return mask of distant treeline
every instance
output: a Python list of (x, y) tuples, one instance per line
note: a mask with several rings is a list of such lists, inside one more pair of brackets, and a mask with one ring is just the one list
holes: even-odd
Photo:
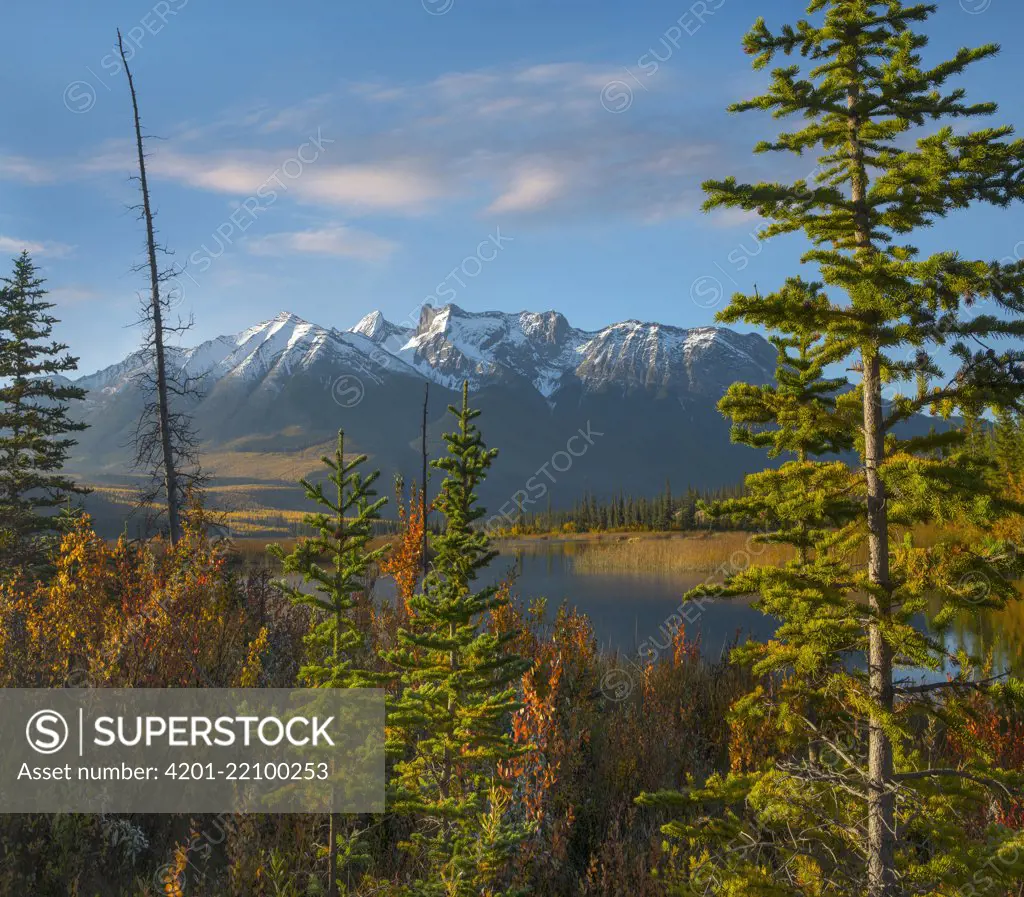
[[(509, 517), (509, 525), (494, 533), (506, 535), (544, 534), (557, 532), (578, 533), (617, 531), (684, 531), (696, 529), (741, 530), (757, 526), (754, 520), (711, 519), (700, 511), (701, 506), (744, 496), (744, 486), (739, 484), (711, 489), (696, 489), (689, 485), (682, 494), (674, 494), (668, 480), (663, 491), (653, 497), (628, 495), (621, 490), (610, 498), (596, 496), (589, 491), (575, 502), (571, 509), (522, 512)], [(1024, 424), (1019, 416), (1006, 409), (995, 411), (991, 420), (965, 413), (963, 428), (970, 451), (991, 463), (990, 480), (1000, 488), (1010, 489), (1024, 480)], [(382, 535), (390, 532), (391, 521), (383, 522)]]
[[(653, 497), (629, 495), (621, 491), (609, 498), (599, 497), (589, 492), (576, 501), (571, 509), (557, 510), (550, 508), (536, 512), (522, 512), (512, 517), (510, 524), (503, 532), (510, 535), (560, 532), (579, 533), (623, 530), (648, 531), (689, 530), (710, 525), (700, 510), (701, 504), (741, 496), (743, 489), (742, 485), (700, 490), (689, 487), (680, 494), (674, 494), (670, 482), (666, 482), (664, 490)], [(732, 528), (727, 524), (715, 520), (715, 528)]]

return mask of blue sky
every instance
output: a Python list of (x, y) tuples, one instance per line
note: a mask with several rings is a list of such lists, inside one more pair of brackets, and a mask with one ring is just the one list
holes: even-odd
[[(469, 310), (560, 310), (577, 326), (592, 328), (631, 317), (684, 326), (708, 324), (733, 289), (770, 289), (795, 269), (803, 243), (796, 237), (758, 244), (753, 219), (700, 213), (700, 181), (715, 176), (761, 177), (769, 160), (752, 158), (749, 148), (777, 126), (765, 115), (727, 116), (725, 105), (755, 93), (763, 77), (752, 73), (739, 41), (758, 13), (770, 8), (769, 25), (794, 20), (803, 10), (802, 2), (543, 0), (312, 0), (292, 5), (273, 0), (105, 0), (99, 3), (40, 0), (4, 5), (0, 150), (0, 254), (8, 258), (27, 245), (48, 278), (64, 338), (88, 372), (119, 359), (137, 345), (136, 317), (144, 232), (128, 207), (135, 202), (128, 90), (115, 55), (116, 26), (126, 35), (146, 129), (162, 138), (151, 143), (150, 173), (161, 241), (175, 251), (179, 308), (197, 319), (187, 343), (238, 330), (286, 309), (326, 326), (348, 327), (374, 308), (401, 322), (425, 302), (453, 301)], [(1019, 95), (1024, 11), (1016, 0), (941, 0), (930, 29), (934, 59), (964, 45), (1006, 39), (1003, 54), (964, 79), (972, 99), (996, 99), (1002, 121), (1024, 125)], [(966, 255), (996, 259), (1024, 255), (1024, 210), (977, 210), (942, 223), (918, 239), (924, 249), (954, 246)], [(814, 166), (775, 158), (776, 176), (806, 176)]]

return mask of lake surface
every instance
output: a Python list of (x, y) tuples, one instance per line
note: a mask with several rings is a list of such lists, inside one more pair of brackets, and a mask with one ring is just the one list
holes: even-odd
[(575, 566), (581, 551), (601, 551), (603, 546), (554, 543), (538, 547), (520, 547), (504, 551), (491, 565), (495, 581), (514, 575), (514, 592), (522, 603), (541, 597), (547, 598), (550, 616), (563, 603), (587, 615), (601, 649), (632, 655), (643, 649), (665, 647), (676, 627), (683, 624), (689, 641), (700, 637), (704, 654), (717, 658), (727, 646), (739, 638), (753, 636), (759, 639), (769, 637), (775, 629), (775, 622), (741, 601), (713, 601), (684, 606), (681, 599), (685, 592), (706, 581), (708, 575), (700, 573), (668, 575), (625, 573), (579, 573)]
[[(601, 543), (553, 542), (502, 543), (501, 552), (481, 578), (481, 582), (496, 583), (512, 577), (515, 597), (524, 606), (539, 598), (546, 598), (549, 619), (563, 602), (588, 616), (601, 649), (635, 658), (670, 653), (671, 634), (682, 621), (689, 641), (699, 637), (705, 657), (716, 659), (736, 640), (771, 637), (777, 622), (740, 600), (712, 600), (683, 607), (680, 600), (686, 591), (707, 580), (706, 573), (674, 574), (595, 573), (578, 571), (576, 561), (584, 551), (603, 551)], [(959, 649), (992, 651), (995, 668), (1024, 671), (1024, 604), (998, 617), (991, 615), (980, 620), (966, 619), (946, 633), (946, 643), (952, 653)], [(383, 597), (394, 594), (390, 582), (380, 582), (377, 591)]]

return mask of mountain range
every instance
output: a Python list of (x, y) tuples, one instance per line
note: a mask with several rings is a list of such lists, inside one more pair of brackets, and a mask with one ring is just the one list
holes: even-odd
[[(348, 446), (367, 453), (388, 479), (398, 471), (411, 481), (419, 469), (420, 433), (425, 387), (429, 383), (428, 438), (430, 453), (437, 454), (451, 422), (446, 412), (465, 380), (483, 414), (478, 421), (487, 443), (501, 450), (481, 497), (490, 508), (500, 507), (546, 466), (544, 498), (534, 508), (569, 506), (587, 490), (606, 496), (620, 489), (636, 494), (655, 494), (669, 479), (675, 489), (732, 484), (765, 461), (759, 453), (729, 443), (728, 426), (714, 406), (733, 381), (764, 383), (773, 379), (776, 352), (763, 337), (716, 327), (682, 328), (630, 320), (590, 332), (573, 327), (560, 312), (470, 312), (449, 304), (439, 308), (423, 306), (416, 324), (393, 324), (377, 310), (346, 331), (313, 324), (287, 311), (234, 335), (218, 337), (191, 348), (170, 348), (167, 361), (176, 369), (202, 382), (202, 395), (191, 407), (209, 471), (220, 484), (263, 484), (283, 507), (299, 476), (317, 472), (317, 457), (332, 445), (338, 428), (345, 428)], [(109, 367), (73, 381), (88, 392), (77, 413), (90, 426), (81, 436), (72, 466), (81, 478), (98, 483), (126, 483), (131, 438), (143, 399), (136, 384), (146, 360), (138, 352)], [(566, 446), (581, 431), (589, 437)]]

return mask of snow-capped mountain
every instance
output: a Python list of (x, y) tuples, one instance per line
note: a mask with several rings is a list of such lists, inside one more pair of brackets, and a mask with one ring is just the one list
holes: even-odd
[(350, 331), (367, 337), (433, 381), (451, 388), (468, 379), (473, 390), (493, 382), (525, 378), (547, 399), (574, 379), (593, 391), (620, 386), (627, 391), (642, 388), (676, 388), (707, 395), (720, 395), (726, 386), (738, 378), (763, 383), (773, 375), (774, 351), (763, 338), (712, 327), (685, 329), (630, 320), (594, 332), (573, 328), (562, 314), (552, 311), (540, 313), (466, 312), (454, 304), (437, 309), (425, 305), (417, 328), (402, 328), (388, 322), (378, 310), (365, 317)]
[(379, 310), (366, 315), (349, 332), (364, 336), (375, 344), (393, 353), (398, 351), (417, 330), (413, 328), (405, 328), (388, 322)]
[[(227, 378), (267, 388), (281, 389), (289, 378), (325, 364), (337, 371), (376, 382), (387, 376), (423, 378), (453, 390), (467, 379), (473, 391), (495, 384), (529, 383), (544, 399), (551, 399), (562, 389), (575, 384), (587, 391), (673, 390), (717, 398), (735, 379), (766, 383), (772, 376), (775, 352), (761, 336), (711, 327), (687, 329), (629, 320), (593, 332), (573, 328), (562, 314), (552, 311), (538, 313), (468, 312), (452, 304), (441, 308), (423, 307), (417, 328), (405, 328), (387, 321), (379, 311), (372, 312), (346, 332), (320, 326), (285, 312), (232, 336), (221, 336), (190, 349), (171, 349), (169, 362), (194, 377), (205, 377), (208, 386)], [(107, 397), (129, 387), (143, 362), (137, 352), (119, 363), (76, 381), (91, 392)]]
[[(308, 322), (289, 312), (282, 312), (274, 318), (255, 325), (233, 336), (221, 336), (189, 349), (168, 347), (168, 363), (192, 378), (204, 378), (208, 386), (222, 379), (231, 378), (244, 382), (281, 386), (291, 376), (310, 369), (318, 363), (323, 362), (356, 369), (380, 362), (380, 350), (361, 334), (327, 329)], [(111, 396), (131, 387), (144, 368), (144, 356), (137, 352), (118, 363), (93, 374), (79, 378), (75, 383), (95, 394), (89, 397)], [(409, 370), (405, 374), (416, 376), (415, 371)]]
[[(425, 384), (429, 384), (428, 440), (435, 455), (443, 451), (441, 435), (451, 429), (446, 410), (464, 380), (469, 382), (487, 442), (501, 450), (484, 490), (485, 502), (499, 507), (556, 456), (557, 483), (549, 483), (552, 503), (571, 503), (586, 489), (654, 494), (669, 477), (681, 486), (731, 484), (764, 461), (755, 452), (729, 443), (728, 426), (714, 405), (733, 381), (765, 383), (773, 378), (775, 351), (764, 338), (713, 327), (687, 329), (630, 320), (592, 331), (575, 328), (559, 312), (472, 313), (452, 305), (423, 308), (414, 327), (394, 324), (375, 311), (346, 331), (315, 324), (286, 312), (234, 334), (167, 353), (171, 368), (199, 381), (202, 395), (189, 406), (208, 470), (229, 482), (268, 483), (278, 490), (294, 483), (292, 464), (305, 457), (311, 473), (321, 452), (345, 429), (347, 445), (369, 454), (385, 476), (401, 472), (411, 479), (418, 467)], [(89, 392), (78, 413), (90, 427), (80, 434), (73, 467), (85, 478), (118, 479), (127, 475), (132, 437), (144, 399), (138, 384), (145, 360), (137, 353), (112, 366), (75, 381)], [(595, 433), (584, 456), (566, 453), (566, 444), (580, 433)]]

